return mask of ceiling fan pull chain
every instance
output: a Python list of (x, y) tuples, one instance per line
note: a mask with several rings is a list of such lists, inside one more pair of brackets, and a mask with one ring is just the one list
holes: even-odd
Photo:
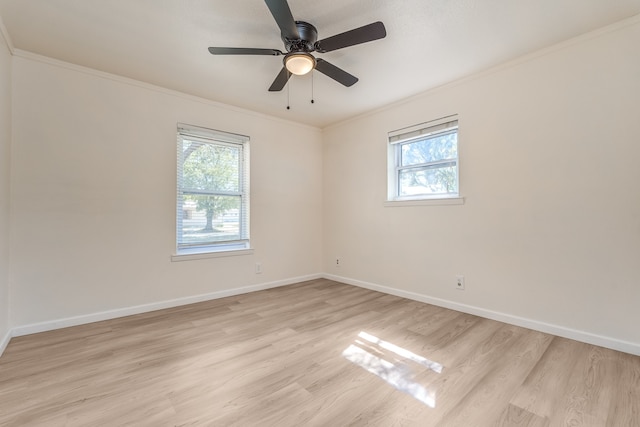
[(311, 104), (314, 104), (314, 76), (312, 71), (311, 76)]
[(289, 110), (290, 110), (290, 85), (287, 85), (287, 105), (286, 109)]

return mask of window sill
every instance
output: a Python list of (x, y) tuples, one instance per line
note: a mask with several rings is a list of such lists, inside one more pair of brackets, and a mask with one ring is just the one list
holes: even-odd
[(215, 258), (235, 256), (252, 255), (254, 253), (254, 249), (251, 248), (247, 249), (242, 249), (226, 250), (207, 252), (196, 252), (176, 254), (171, 255), (171, 262), (177, 262), (186, 261), (202, 259)]
[(418, 199), (392, 200), (386, 201), (384, 204), (385, 207), (400, 207), (423, 206), (452, 205), (464, 205), (464, 197), (448, 197), (446, 198)]

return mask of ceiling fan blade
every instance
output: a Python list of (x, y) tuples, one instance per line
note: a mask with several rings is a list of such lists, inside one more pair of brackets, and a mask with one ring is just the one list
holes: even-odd
[(342, 33), (333, 36), (316, 42), (315, 45), (315, 50), (322, 53), (328, 52), (347, 47), (383, 38), (386, 36), (386, 30), (383, 23), (378, 21), (371, 24)]
[(284, 66), (273, 82), (269, 89), (269, 91), (281, 91), (287, 83), (291, 75), (291, 74)]
[(330, 63), (320, 58), (316, 58), (316, 65), (315, 69), (347, 87), (350, 87), (358, 81), (358, 78), (352, 75)]
[(300, 38), (298, 30), (290, 9), (287, 0), (265, 0), (265, 2), (281, 31), (282, 36), (288, 39), (294, 40)]
[(242, 48), (220, 47), (209, 47), (208, 49), (211, 54), (216, 55), (264, 55), (277, 56), (285, 54), (277, 49), (248, 48)]

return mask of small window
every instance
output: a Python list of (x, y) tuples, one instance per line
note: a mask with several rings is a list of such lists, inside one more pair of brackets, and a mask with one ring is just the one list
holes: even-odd
[(458, 123), (457, 116), (450, 116), (438, 120), (394, 131), (389, 133), (389, 140), (388, 199), (392, 201), (459, 197), (458, 158)]
[(186, 254), (249, 249), (249, 137), (185, 125), (178, 125), (177, 156), (177, 255)]

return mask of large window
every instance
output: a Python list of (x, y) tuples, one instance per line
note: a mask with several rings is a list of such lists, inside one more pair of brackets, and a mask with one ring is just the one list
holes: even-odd
[(185, 254), (245, 249), (249, 248), (249, 137), (180, 124), (178, 124), (177, 153), (177, 254)]
[(393, 201), (459, 197), (458, 162), (458, 125), (457, 116), (450, 116), (438, 120), (402, 129), (389, 133), (389, 140), (388, 199)]

